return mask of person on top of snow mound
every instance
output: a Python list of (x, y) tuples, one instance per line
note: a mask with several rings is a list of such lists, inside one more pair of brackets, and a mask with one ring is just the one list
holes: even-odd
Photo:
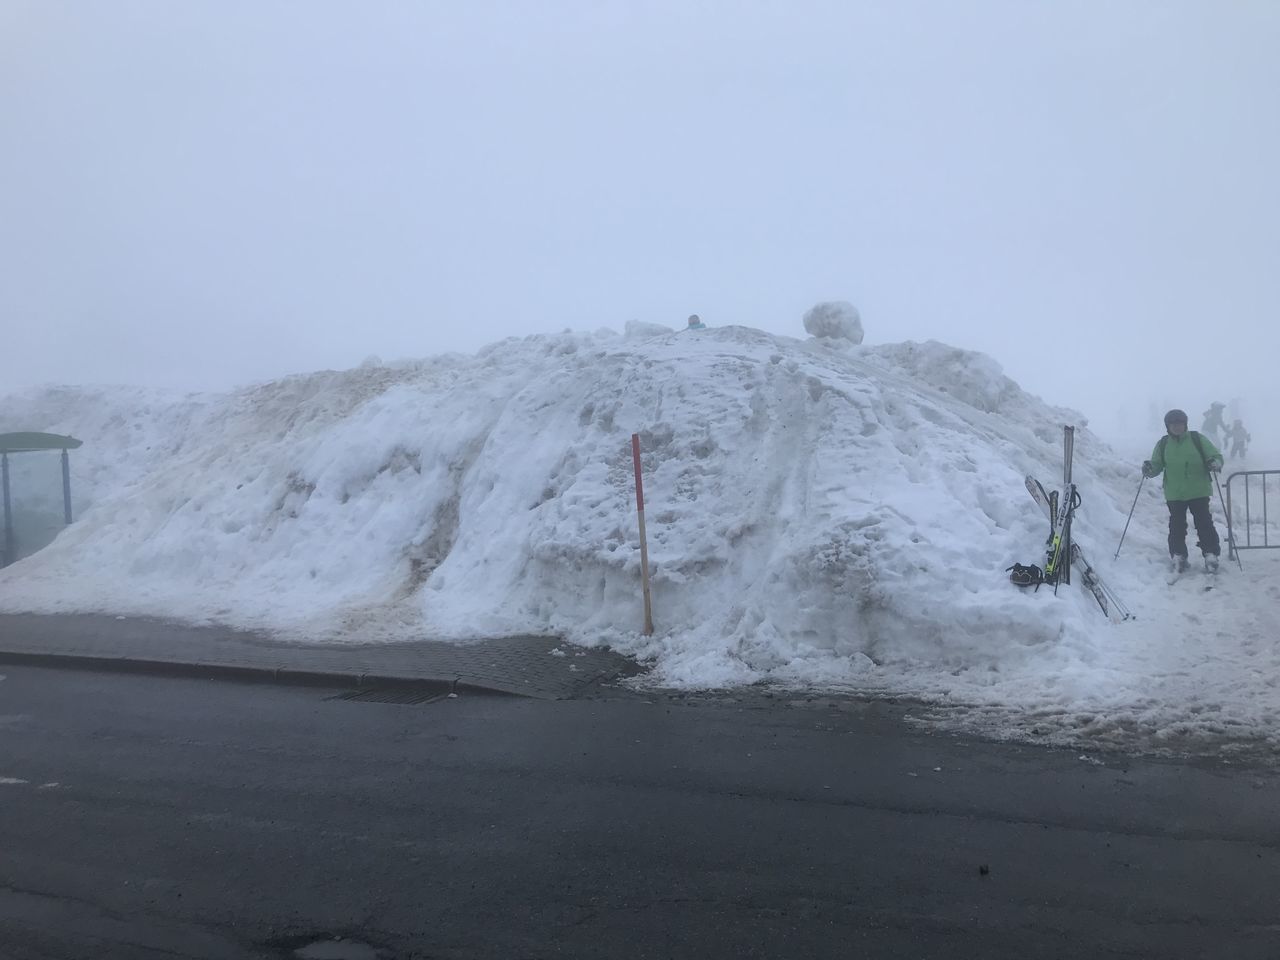
[(1217, 571), (1221, 543), (1210, 513), (1209, 501), (1211, 489), (1210, 473), (1218, 473), (1223, 463), (1223, 456), (1211, 440), (1196, 431), (1187, 431), (1188, 419), (1184, 410), (1172, 409), (1164, 417), (1167, 434), (1156, 443), (1151, 458), (1142, 464), (1143, 477), (1151, 478), (1164, 473), (1163, 486), (1169, 514), (1168, 547), (1171, 559), (1178, 571), (1187, 569), (1187, 510), (1191, 512), (1206, 567), (1209, 571)]

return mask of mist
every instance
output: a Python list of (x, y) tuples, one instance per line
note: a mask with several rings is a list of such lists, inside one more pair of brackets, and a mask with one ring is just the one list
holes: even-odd
[(1196, 423), (1211, 401), (1234, 402), (1260, 448), (1273, 448), (1278, 301), (1280, 122), (1272, 100), (1280, 84), (1280, 7), (1266, 2), (1127, 4), (728, 2), (382, 3), (369, 7), (332, 2), (72, 4), (14, 0), (1, 7), (0, 112), (6, 119), (0, 162), (0, 389), (43, 383), (120, 383), (211, 391), (300, 372), (479, 348), (508, 336), (622, 326), (632, 318), (679, 327), (695, 311), (711, 326), (742, 325), (802, 338), (801, 314), (818, 300), (849, 299), (861, 310), (869, 344), (933, 339), (989, 354), (1026, 390), (1077, 411), (1128, 453), (1155, 442), (1166, 407), (1182, 406)]

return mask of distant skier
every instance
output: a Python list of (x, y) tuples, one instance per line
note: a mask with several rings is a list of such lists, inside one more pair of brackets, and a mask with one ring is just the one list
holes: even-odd
[(1235, 419), (1231, 427), (1223, 434), (1224, 447), (1227, 442), (1231, 443), (1229, 456), (1233, 459), (1243, 458), (1247, 452), (1247, 446), (1251, 439), (1251, 435), (1246, 431), (1240, 419)]
[(687, 330), (702, 330), (707, 329), (706, 325), (702, 322), (697, 314), (693, 314), (688, 317)]
[(1222, 415), (1226, 405), (1219, 402), (1212, 402), (1209, 410), (1204, 411), (1201, 432), (1216, 443), (1222, 443), (1222, 436), (1227, 428)]
[(1201, 434), (1187, 429), (1188, 419), (1184, 410), (1172, 409), (1164, 417), (1167, 434), (1158, 441), (1149, 460), (1142, 464), (1142, 475), (1149, 478), (1164, 474), (1163, 486), (1169, 512), (1168, 548), (1175, 571), (1180, 573), (1188, 569), (1186, 538), (1188, 509), (1192, 516), (1207, 571), (1217, 572), (1221, 544), (1210, 513), (1211, 474), (1220, 471), (1223, 463), (1222, 455), (1213, 442)]

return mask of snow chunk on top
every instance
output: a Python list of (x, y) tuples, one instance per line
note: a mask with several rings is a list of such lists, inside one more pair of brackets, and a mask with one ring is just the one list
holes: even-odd
[(654, 337), (669, 334), (675, 332), (672, 327), (657, 323), (633, 319), (627, 321), (625, 325), (625, 337), (635, 339)]
[(846, 339), (855, 344), (861, 344), (864, 338), (864, 331), (859, 313), (853, 305), (846, 301), (830, 301), (818, 303), (805, 313), (803, 319), (804, 329), (811, 335), (817, 337)]

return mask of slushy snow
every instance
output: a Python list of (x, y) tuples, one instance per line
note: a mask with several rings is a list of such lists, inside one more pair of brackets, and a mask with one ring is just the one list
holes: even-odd
[[(1144, 449), (1117, 453), (1090, 431), (1079, 413), (1049, 406), (1006, 377), (994, 359), (934, 342), (858, 346), (838, 311), (815, 338), (796, 339), (733, 326), (686, 332), (633, 321), (625, 331), (509, 338), (477, 353), (298, 376), (222, 394), (178, 395), (127, 387), (51, 387), (10, 394), (0, 404), (0, 429), (68, 433), (85, 441), (71, 456), (76, 520), (48, 546), (0, 572), (0, 610), (159, 616), (269, 631), (303, 642), (393, 642), (426, 637), (460, 642), (515, 633), (557, 634), (580, 645), (608, 644), (650, 664), (649, 683), (695, 689), (756, 684), (923, 699), (927, 715), (1001, 736), (1085, 745), (1280, 744), (1280, 647), (1271, 624), (1280, 594), (1270, 553), (1247, 554), (1243, 572), (1225, 559), (1217, 590), (1201, 593), (1198, 574), (1172, 589), (1164, 584), (1166, 514), (1157, 483), (1144, 485), (1119, 562), (1112, 557), (1138, 486)], [(1074, 537), (1137, 619), (1112, 625), (1080, 584), (1034, 592), (1011, 586), (1004, 569), (1014, 562), (1042, 563), (1047, 522), (1024, 488), (1024, 474), (1060, 486), (1063, 424), (1075, 424), (1075, 477), (1083, 496)], [(12, 457), (16, 510), (61, 519), (57, 454)], [(643, 637), (640, 566), (630, 437), (640, 434), (656, 634)]]

